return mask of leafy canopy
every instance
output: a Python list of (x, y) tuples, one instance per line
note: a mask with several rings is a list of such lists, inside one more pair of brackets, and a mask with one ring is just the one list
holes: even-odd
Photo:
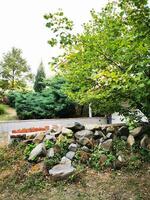
[(21, 90), (25, 88), (27, 84), (27, 81), (31, 81), (32, 79), (32, 75), (30, 71), (30, 67), (28, 66), (27, 61), (23, 58), (22, 57), (22, 51), (19, 49), (13, 47), (7, 54), (4, 54), (3, 59), (0, 63), (0, 84), (1, 90), (5, 90), (3, 91), (10, 90)]
[[(104, 9), (100, 12), (91, 11), (91, 20), (87, 23), (85, 23), (83, 32), (79, 34), (66, 34), (66, 39), (62, 45), (61, 33), (65, 31), (65, 25), (71, 23), (68, 19), (64, 17), (63, 12), (46, 15), (47, 25), (57, 41), (55, 44), (60, 44), (60, 47), (64, 49), (64, 54), (54, 59), (53, 65), (66, 80), (68, 84), (65, 86), (66, 94), (74, 100), (81, 104), (92, 103), (93, 109), (103, 113), (111, 113), (118, 110), (121, 113), (129, 113), (131, 109), (139, 109), (150, 119), (150, 81), (149, 50), (150, 42), (149, 38), (150, 32), (150, 20), (149, 16), (150, 10), (148, 6), (147, 0), (119, 0), (118, 2), (108, 3)], [(55, 31), (54, 26), (58, 26)], [(72, 41), (67, 43), (68, 39)], [(68, 29), (71, 30), (72, 26)]]

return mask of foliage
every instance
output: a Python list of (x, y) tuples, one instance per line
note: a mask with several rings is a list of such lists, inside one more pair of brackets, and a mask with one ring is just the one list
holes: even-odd
[[(101, 147), (96, 146), (98, 147), (95, 147), (91, 155), (89, 162), (90, 166), (95, 169), (98, 170), (102, 169), (103, 167), (107, 167), (111, 165), (112, 163), (116, 158), (111, 152), (105, 150), (100, 148)], [(104, 154), (107, 157), (105, 161), (102, 163), (100, 163), (100, 159)]]
[[(120, 1), (110, 3), (100, 12), (91, 11), (92, 18), (88, 23), (84, 24), (84, 29), (82, 33), (76, 35), (70, 34), (69, 39), (73, 40), (70, 42), (62, 41), (61, 34), (65, 34), (65, 25), (71, 23), (69, 27), (69, 31), (72, 30), (72, 24), (68, 19), (64, 17), (63, 12), (59, 13), (51, 13), (45, 17), (48, 22), (46, 26), (50, 28), (51, 33), (54, 33), (54, 37), (55, 43), (51, 46), (60, 44), (64, 50), (64, 54), (54, 59), (52, 63), (59, 73), (63, 75), (67, 82), (66, 89), (66, 94), (71, 98), (80, 104), (91, 103), (94, 110), (106, 114), (112, 113), (115, 111), (128, 115), (132, 109), (138, 109), (150, 119), (150, 78), (149, 57), (149, 47), (150, 43), (149, 36), (149, 9), (147, 0), (139, 0), (135, 1), (131, 0), (118, 0)], [(66, 34), (66, 40), (68, 39), (68, 34)], [(66, 33), (68, 32), (68, 27), (67, 27)]]
[(15, 108), (16, 98), (20, 93), (16, 91), (11, 91), (7, 94), (8, 102), (8, 103), (11, 107)]
[(41, 62), (38, 69), (37, 73), (35, 77), (34, 88), (35, 92), (42, 92), (42, 91), (46, 86), (44, 80), (45, 82), (46, 76), (45, 75), (43, 63)]
[(143, 161), (145, 162), (149, 162), (150, 164), (150, 150), (146, 148), (141, 148), (140, 151), (141, 156)]
[(35, 144), (31, 143), (33, 144), (28, 144), (25, 149), (24, 152), (25, 159), (28, 159), (31, 152), (36, 146), (36, 144)]
[(116, 138), (117, 139), (113, 140), (113, 149), (116, 153), (120, 151), (125, 151), (127, 147), (126, 141), (122, 140), (124, 139)]
[(58, 117), (67, 117), (72, 116), (75, 112), (75, 106), (73, 102), (68, 99), (66, 95), (65, 95), (61, 92), (61, 88), (63, 84), (62, 80), (60, 78), (56, 77), (56, 78), (51, 79), (47, 88), (40, 93), (29, 92), (20, 94), (16, 99), (16, 109), (19, 119), (42, 119)]
[(5, 91), (8, 90), (16, 90), (14, 89), (20, 90), (25, 89), (28, 80), (29, 82), (32, 78), (32, 75), (30, 71), (30, 67), (27, 64), (26, 60), (23, 58), (22, 57), (22, 51), (19, 49), (13, 47), (7, 54), (4, 54), (3, 59), (0, 64), (0, 79), (1, 77), (0, 85), (1, 83), (0, 88)]
[(62, 157), (63, 156), (68, 152), (68, 147), (70, 143), (70, 139), (66, 136), (60, 135), (61, 136), (57, 139), (56, 144), (60, 149), (60, 153)]
[(59, 153), (55, 153), (53, 157), (52, 158), (48, 158), (46, 157), (44, 161), (44, 163), (47, 169), (50, 169), (57, 164), (59, 164), (59, 163), (61, 159), (61, 155)]
[(53, 147), (54, 145), (54, 143), (52, 141), (48, 140), (47, 140), (44, 142), (45, 144), (46, 149), (49, 149)]
[(0, 104), (0, 115), (5, 114), (6, 113), (6, 109), (4, 105), (2, 104)]

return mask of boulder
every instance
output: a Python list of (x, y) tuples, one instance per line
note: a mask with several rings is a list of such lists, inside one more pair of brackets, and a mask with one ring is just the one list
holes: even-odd
[(138, 127), (134, 129), (129, 133), (134, 137), (141, 135), (142, 131), (142, 127), (143, 128), (141, 125), (140, 127)]
[(77, 144), (73, 143), (71, 143), (68, 148), (70, 151), (74, 151), (75, 152), (77, 150), (78, 146)]
[(140, 146), (144, 148), (150, 145), (150, 139), (146, 133), (141, 140), (140, 142)]
[(55, 143), (56, 139), (55, 135), (46, 135), (44, 139), (45, 142), (47, 140), (54, 141)]
[(73, 135), (73, 131), (70, 129), (63, 127), (61, 131), (62, 134), (66, 136), (72, 136)]
[(69, 129), (70, 129), (75, 132), (78, 131), (86, 129), (85, 128), (83, 125), (78, 122), (74, 122), (72, 123), (71, 123), (65, 127)]
[(93, 137), (94, 133), (92, 131), (88, 130), (83, 130), (79, 131), (75, 133), (75, 137), (78, 139), (85, 138), (89, 138), (89, 139)]
[(71, 151), (69, 151), (66, 155), (65, 157), (71, 160), (72, 160), (75, 155), (75, 152)]
[(82, 145), (86, 145), (90, 144), (90, 139), (89, 139), (85, 137), (81, 138), (79, 138), (78, 143)]
[(38, 144), (42, 142), (45, 136), (45, 133), (41, 133), (37, 135), (33, 140), (34, 143)]
[(61, 179), (67, 178), (69, 176), (75, 171), (75, 169), (71, 164), (71, 163), (70, 159), (69, 159), (65, 157), (63, 157), (60, 163), (60, 164), (55, 165), (52, 169), (49, 170), (49, 172), (50, 176), (56, 180)]
[(109, 138), (107, 139), (112, 138), (113, 134), (111, 133), (107, 133), (106, 138)]
[(115, 128), (112, 126), (108, 126), (106, 129), (106, 133), (110, 133), (108, 132), (114, 133), (115, 132)]
[(97, 124), (87, 124), (86, 126), (85, 124), (85, 129), (88, 130), (92, 131), (99, 130), (101, 127), (101, 125)]
[(33, 161), (39, 156), (46, 156), (46, 150), (44, 144), (45, 143), (41, 143), (39, 144), (32, 150), (28, 159), (29, 161)]
[(51, 148), (47, 150), (47, 157), (50, 158), (54, 157), (54, 148)]
[(106, 138), (105, 134), (101, 131), (96, 130), (94, 133), (94, 138), (98, 138), (103, 137), (105, 140)]
[(112, 139), (109, 139), (105, 141), (101, 144), (100, 143), (100, 147), (104, 149), (109, 151), (110, 149), (111, 151), (112, 145)]
[(83, 146), (82, 148), (81, 146), (81, 150), (86, 152), (90, 152), (90, 150), (87, 146)]
[(129, 133), (129, 131), (128, 127), (124, 126), (123, 126), (119, 128), (117, 132), (117, 135), (120, 136), (124, 136), (128, 137)]
[(127, 139), (127, 142), (130, 147), (132, 147), (135, 142), (135, 140), (133, 136), (133, 135), (130, 134)]

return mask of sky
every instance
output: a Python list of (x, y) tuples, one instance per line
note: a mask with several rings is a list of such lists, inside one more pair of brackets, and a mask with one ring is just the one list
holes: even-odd
[(0, 59), (2, 59), (3, 53), (7, 53), (12, 47), (21, 48), (23, 53), (22, 55), (27, 61), (30, 66), (33, 73), (35, 74), (39, 65), (42, 59), (45, 69), (48, 76), (51, 74), (50, 70), (50, 66), (47, 64), (52, 56), (58, 56), (58, 49), (54, 49), (50, 47), (47, 42), (50, 37), (49, 29), (45, 27), (46, 20), (42, 16), (50, 12), (54, 12), (58, 10), (58, 8), (62, 8), (66, 16), (73, 20), (76, 28), (77, 32), (81, 31), (81, 24), (82, 24), (90, 19), (90, 10), (93, 8), (98, 11), (105, 6), (108, 0), (0, 0)]

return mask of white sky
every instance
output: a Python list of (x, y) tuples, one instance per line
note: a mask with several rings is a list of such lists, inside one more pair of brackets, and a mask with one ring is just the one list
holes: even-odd
[(0, 60), (3, 53), (7, 53), (13, 47), (20, 48), (23, 52), (23, 56), (31, 67), (33, 73), (36, 73), (37, 68), (42, 60), (46, 69), (47, 74), (50, 74), (50, 68), (48, 65), (51, 56), (55, 56), (59, 53), (47, 44), (47, 40), (49, 39), (49, 30), (45, 26), (46, 21), (42, 16), (47, 13), (56, 11), (60, 8), (62, 8), (66, 16), (67, 16), (73, 20), (75, 24), (78, 31), (81, 30), (81, 25), (90, 18), (90, 13), (89, 11), (93, 8), (98, 11), (109, 1), (107, 0), (0, 0)]

